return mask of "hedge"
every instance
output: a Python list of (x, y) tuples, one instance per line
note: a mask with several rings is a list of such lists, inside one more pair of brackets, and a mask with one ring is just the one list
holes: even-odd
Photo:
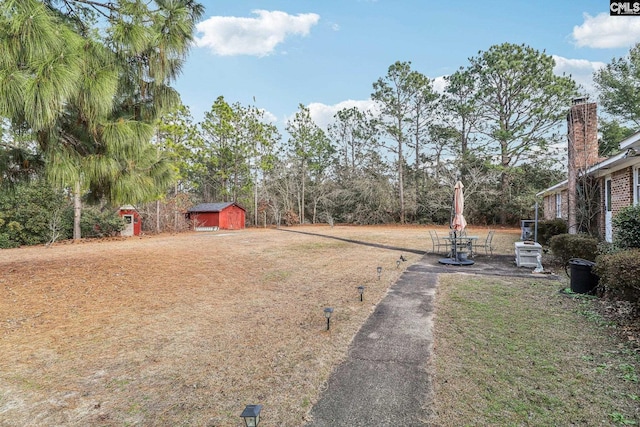
[(614, 253), (601, 255), (597, 257), (595, 267), (593, 272), (600, 277), (599, 284), (599, 289), (604, 295), (614, 299), (620, 299), (631, 302), (636, 304), (640, 303), (640, 264), (638, 261), (640, 258), (640, 249), (630, 249)]
[(550, 238), (550, 247), (554, 256), (565, 265), (571, 258), (580, 258), (592, 261), (596, 259), (598, 247), (597, 248), (598, 243), (597, 239), (584, 234), (560, 234)]

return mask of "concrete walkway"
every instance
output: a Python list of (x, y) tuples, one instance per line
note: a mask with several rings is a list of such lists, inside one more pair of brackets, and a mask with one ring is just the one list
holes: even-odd
[[(432, 388), (429, 364), (432, 353), (434, 302), (438, 273), (481, 274), (520, 277), (533, 277), (530, 269), (519, 269), (513, 265), (513, 257), (496, 257), (479, 259), (473, 266), (446, 266), (438, 263), (439, 256), (427, 253), (421, 260), (407, 268), (356, 335), (349, 349), (347, 358), (330, 376), (327, 388), (311, 411), (312, 420), (306, 426), (329, 427), (368, 427), (401, 426), (405, 427), (429, 425), (431, 414)], [(554, 275), (536, 275), (537, 278), (555, 279)]]
[(424, 256), (421, 261), (407, 268), (359, 331), (351, 344), (347, 359), (331, 375), (327, 388), (311, 411), (313, 421), (307, 426), (424, 426), (429, 416), (429, 405), (431, 390), (431, 380), (427, 370), (432, 347), (433, 305), (438, 274), (420, 271), (426, 260)]

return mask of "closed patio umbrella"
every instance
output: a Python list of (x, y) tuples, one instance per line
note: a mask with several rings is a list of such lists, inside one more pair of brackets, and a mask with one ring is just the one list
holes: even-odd
[(467, 224), (465, 219), (463, 215), (464, 205), (464, 198), (463, 189), (464, 187), (461, 181), (458, 181), (454, 187), (454, 196), (453, 201), (454, 215), (452, 221), (451, 227), (457, 232), (461, 231), (465, 228)]
[(440, 259), (439, 263), (451, 265), (471, 265), (475, 262), (459, 256), (457, 251), (459, 234), (462, 230), (464, 230), (467, 224), (463, 215), (464, 205), (464, 197), (463, 190), (464, 186), (460, 180), (454, 185), (454, 190), (450, 226), (453, 231), (453, 236), (451, 240), (451, 252), (449, 258)]

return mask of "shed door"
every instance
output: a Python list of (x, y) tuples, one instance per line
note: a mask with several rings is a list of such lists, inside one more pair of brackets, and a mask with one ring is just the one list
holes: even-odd
[(612, 185), (611, 176), (605, 177), (605, 189), (604, 194), (605, 198), (604, 202), (605, 206), (605, 240), (608, 242), (612, 242), (612, 200), (611, 202), (612, 194)]
[(239, 229), (239, 212), (235, 209), (231, 209), (228, 213), (229, 224), (229, 228), (232, 229)]
[(132, 215), (123, 215), (123, 218), (125, 222), (125, 228), (122, 230), (121, 235), (124, 236), (133, 236), (134, 234), (134, 216)]

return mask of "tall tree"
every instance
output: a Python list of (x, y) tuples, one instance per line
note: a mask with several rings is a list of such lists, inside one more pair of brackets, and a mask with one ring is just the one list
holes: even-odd
[(355, 107), (344, 109), (337, 112), (334, 117), (335, 121), (328, 127), (328, 135), (339, 151), (338, 162), (341, 168), (346, 172), (347, 176), (351, 176), (357, 170), (361, 168), (371, 152), (377, 148), (379, 135), (377, 124), (377, 120), (370, 111), (362, 111)]
[(457, 129), (459, 141), (457, 145), (462, 164), (461, 171), (464, 178), (465, 173), (464, 169), (468, 159), (469, 150), (473, 133), (478, 130), (479, 124), (480, 112), (476, 104), (477, 89), (475, 79), (470, 70), (462, 68), (446, 77), (447, 85), (445, 91), (445, 95), (442, 103), (444, 112), (443, 116), (448, 119), (448, 126)]
[[(257, 198), (257, 182), (262, 173), (273, 165), (272, 150), (279, 137), (276, 127), (264, 121), (264, 112), (252, 106), (246, 107), (236, 103), (229, 105), (221, 95), (214, 103), (210, 111), (205, 114), (205, 120), (199, 124), (201, 142), (197, 152), (200, 159), (196, 162), (202, 170), (200, 180), (204, 180), (203, 195), (206, 200), (218, 199), (226, 201), (230, 200), (248, 206), (250, 202), (256, 210)], [(257, 220), (254, 213), (254, 222)]]
[(292, 161), (296, 163), (297, 167), (299, 187), (298, 200), (298, 214), (301, 225), (305, 223), (306, 195), (306, 189), (307, 181), (312, 176), (319, 178), (324, 170), (328, 167), (334, 150), (330, 142), (325, 133), (312, 119), (308, 108), (301, 104), (293, 119), (287, 122), (286, 129), (290, 136), (289, 141), (289, 148)]
[(429, 119), (429, 113), (436, 98), (433, 92), (431, 81), (421, 74), (411, 69), (411, 62), (397, 62), (390, 66), (386, 76), (377, 80), (373, 85), (372, 99), (378, 103), (381, 113), (381, 125), (390, 143), (385, 147), (397, 156), (396, 164), (397, 170), (400, 222), (404, 223), (406, 219), (405, 190), (405, 174), (406, 161), (405, 149), (408, 144), (412, 144), (416, 151), (416, 165), (419, 161), (420, 155), (420, 149), (425, 139), (428, 126), (424, 119)]
[(206, 160), (209, 167), (208, 173), (214, 184), (215, 198), (221, 201), (229, 201), (238, 202), (238, 196), (244, 186), (248, 181), (248, 142), (242, 138), (239, 127), (241, 122), (239, 105), (232, 106), (227, 103), (223, 96), (219, 96), (212, 106), (210, 111), (206, 112), (204, 121), (200, 123), (201, 134), (208, 154)]
[(189, 192), (192, 188), (191, 179), (193, 175), (194, 156), (193, 149), (197, 133), (189, 108), (181, 104), (164, 114), (156, 121), (154, 142), (158, 148), (169, 161), (174, 172), (175, 178), (172, 189), (165, 194), (164, 200), (156, 199), (153, 206), (153, 213), (147, 216), (155, 220), (155, 229), (157, 234), (164, 229), (176, 231), (181, 229), (184, 223), (182, 219), (182, 213), (187, 207)]
[(265, 116), (264, 111), (252, 106), (242, 110), (242, 114), (243, 134), (249, 145), (249, 153), (248, 160), (252, 178), (253, 192), (254, 225), (258, 226), (259, 194), (260, 187), (264, 186), (266, 174), (275, 167), (276, 159), (275, 148), (276, 150), (276, 144), (280, 139), (280, 134), (276, 126), (265, 121)]
[(169, 170), (162, 157), (152, 152), (153, 121), (167, 108), (175, 104), (180, 98), (169, 84), (177, 75), (188, 51), (196, 22), (203, 12), (202, 6), (190, 0), (140, 2), (124, 0), (109, 2), (82, 0), (66, 0), (60, 3), (31, 0), (7, 0), (0, 4), (0, 54), (4, 72), (0, 74), (0, 91), (8, 95), (0, 105), (0, 114), (10, 118), (14, 124), (31, 129), (37, 136), (41, 151), (45, 154), (49, 176), (54, 183), (71, 187), (74, 194), (76, 224), (73, 238), (80, 238), (81, 195), (90, 188), (92, 196), (103, 196), (112, 203), (142, 201), (159, 194), (158, 187), (170, 179)]
[(43, 169), (43, 164), (42, 157), (37, 148), (30, 132), (19, 129), (12, 129), (9, 122), (5, 119), (0, 119), (0, 190), (3, 187), (9, 187), (22, 181), (26, 181), (41, 176)]
[(414, 149), (414, 166), (416, 175), (420, 177), (424, 175), (420, 173), (420, 165), (421, 161), (424, 157), (423, 151), (431, 138), (430, 132), (434, 121), (434, 115), (438, 106), (439, 95), (434, 91), (432, 80), (417, 71), (412, 71), (409, 76), (411, 83), (415, 90), (414, 96), (410, 98), (411, 104), (411, 112), (410, 141), (409, 145)]
[[(503, 200), (508, 200), (512, 197), (510, 184), (512, 168), (519, 163), (548, 153), (552, 144), (559, 141), (563, 136), (560, 131), (560, 125), (564, 123), (567, 109), (572, 99), (577, 96), (577, 86), (570, 77), (558, 76), (553, 73), (555, 63), (552, 57), (528, 46), (505, 43), (493, 46), (485, 52), (480, 51), (477, 57), (470, 58), (468, 71), (477, 84), (477, 95), (474, 99), (484, 125), (479, 131), (485, 138), (487, 145), (498, 154), (501, 171), (501, 195)], [(508, 211), (505, 206), (500, 215), (500, 223), (506, 223)]]
[(609, 120), (603, 119), (599, 121), (599, 131), (601, 135), (601, 138), (599, 142), (599, 156), (609, 156), (619, 152), (619, 146), (621, 141), (630, 136), (636, 131), (623, 125), (616, 119)]
[(613, 58), (612, 61), (603, 68), (594, 73), (594, 82), (596, 87), (599, 91), (599, 101), (604, 110), (616, 118), (623, 121), (632, 123), (634, 128), (640, 127), (640, 92), (638, 88), (640, 84), (640, 42), (630, 49), (629, 56), (622, 58)]
[(174, 184), (174, 195), (181, 191), (189, 191), (191, 188), (191, 179), (194, 174), (193, 167), (195, 161), (194, 156), (194, 148), (196, 147), (197, 129), (188, 107), (181, 104), (163, 115), (157, 120), (156, 127), (156, 142), (170, 160), (175, 170), (177, 179)]

